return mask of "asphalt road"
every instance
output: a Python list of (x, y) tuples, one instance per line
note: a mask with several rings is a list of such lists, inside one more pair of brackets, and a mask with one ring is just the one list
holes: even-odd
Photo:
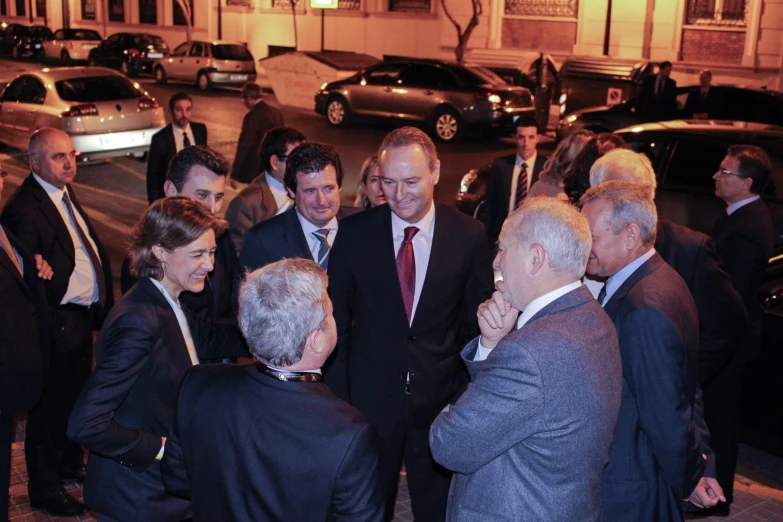
[[(113, 271), (116, 278), (123, 255), (126, 236), (130, 228), (147, 206), (145, 187), (146, 164), (133, 158), (123, 157), (95, 164), (80, 164), (74, 184), (77, 196), (95, 224), (112, 258)], [(355, 196), (359, 170), (365, 158), (375, 152), (383, 138), (395, 126), (388, 124), (358, 124), (339, 129), (330, 127), (323, 117), (309, 110), (281, 106), (287, 125), (299, 129), (311, 140), (331, 144), (337, 149), (343, 162), (345, 175), (342, 191), (342, 204), (351, 204)], [(139, 79), (142, 86), (165, 107), (172, 93), (183, 91), (191, 95), (194, 102), (192, 120), (206, 123), (209, 134), (209, 144), (233, 160), (242, 120), (246, 112), (236, 89), (220, 89), (202, 94), (195, 86), (170, 84), (159, 87), (151, 77)], [(453, 205), (461, 177), (469, 170), (489, 162), (496, 156), (513, 152), (514, 146), (510, 139), (496, 140), (470, 136), (454, 144), (438, 144), (441, 165), (441, 177), (435, 193), (436, 200), (449, 205)], [(4, 203), (29, 172), (26, 155), (21, 151), (7, 147), (0, 155), (0, 165), (9, 172), (0, 203)], [(23, 70), (43, 66), (35, 63), (0, 60), (0, 80), (11, 79)], [(266, 98), (272, 105), (278, 105), (273, 94)], [(228, 200), (236, 193), (228, 189)]]

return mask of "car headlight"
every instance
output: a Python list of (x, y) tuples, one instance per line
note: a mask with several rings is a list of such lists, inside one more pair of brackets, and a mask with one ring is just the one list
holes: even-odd
[(488, 101), (492, 103), (497, 104), (501, 103), (501, 97), (497, 94), (491, 94), (487, 97)]
[(329, 83), (325, 82), (320, 86), (320, 90), (323, 91), (325, 90), (328, 84)]
[(459, 192), (463, 194), (468, 193), (471, 186), (476, 179), (477, 175), (475, 170), (474, 170), (464, 175), (460, 183), (460, 187)]
[(573, 114), (564, 118), (563, 120), (566, 124), (570, 124), (577, 120), (578, 118), (578, 116)]

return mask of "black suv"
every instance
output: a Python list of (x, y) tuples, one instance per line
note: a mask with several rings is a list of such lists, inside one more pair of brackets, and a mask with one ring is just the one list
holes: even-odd
[(138, 76), (142, 71), (152, 73), (152, 66), (155, 60), (168, 56), (169, 48), (165, 41), (158, 36), (144, 33), (116, 33), (108, 37), (97, 47), (91, 50), (88, 56), (88, 64), (94, 66), (105, 66), (119, 70), (130, 77)]
[(42, 42), (52, 36), (52, 32), (48, 27), (42, 26), (27, 26), (20, 24), (9, 24), (4, 30), (0, 39), (0, 53), (5, 54), (10, 54), (14, 59), (29, 58), (37, 57), (43, 53), (42, 48)]
[[(720, 120), (755, 122), (777, 125), (783, 124), (783, 93), (770, 90), (717, 85), (712, 87), (723, 99), (723, 112), (720, 116)], [(562, 139), (570, 133), (580, 129), (590, 130), (597, 133), (610, 132), (642, 123), (642, 119), (636, 113), (636, 99), (613, 106), (603, 106), (587, 108), (568, 114), (560, 120), (557, 130), (557, 139)], [(689, 92), (699, 86), (690, 86), (677, 88), (677, 103), (681, 113)], [(689, 118), (690, 115), (680, 114), (678, 118)]]

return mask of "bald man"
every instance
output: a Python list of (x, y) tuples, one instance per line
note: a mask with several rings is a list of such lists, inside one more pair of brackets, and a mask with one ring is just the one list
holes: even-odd
[(75, 516), (85, 512), (86, 506), (66, 493), (63, 487), (63, 480), (83, 480), (85, 472), (83, 450), (66, 439), (66, 423), (73, 405), (92, 369), (92, 330), (97, 329), (113, 301), (112, 279), (109, 258), (87, 215), (79, 204), (70, 184), (76, 175), (76, 152), (71, 138), (64, 132), (51, 128), (43, 128), (34, 133), (29, 142), (29, 161), (31, 172), (11, 198), (0, 216), (3, 227), (19, 238), (24, 247), (34, 255), (41, 255), (51, 266), (54, 276), (43, 284), (50, 311), (51, 338), (49, 367), (40, 402), (29, 414), (25, 448), (29, 479), (28, 490), (32, 508), (60, 516)]

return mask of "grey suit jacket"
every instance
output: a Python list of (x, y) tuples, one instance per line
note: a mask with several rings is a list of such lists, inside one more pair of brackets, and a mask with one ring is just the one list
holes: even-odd
[(454, 472), (449, 497), (447, 520), (451, 522), (530, 521), (593, 521), (601, 519), (602, 491), (602, 472), (609, 458), (609, 449), (620, 406), (622, 383), (622, 372), (618, 340), (611, 321), (586, 287), (582, 286), (557, 299), (538, 312), (526, 325), (505, 337), (483, 362), (473, 362), (479, 339), (473, 340), (461, 354), (473, 380), (458, 401), (434, 421), (430, 434), (431, 451), (436, 461)]
[(256, 224), (275, 216), (278, 210), (277, 204), (266, 180), (266, 172), (257, 177), (234, 198), (229, 205), (225, 215), (229, 225), (228, 231), (238, 255), (241, 251), (245, 232)]

